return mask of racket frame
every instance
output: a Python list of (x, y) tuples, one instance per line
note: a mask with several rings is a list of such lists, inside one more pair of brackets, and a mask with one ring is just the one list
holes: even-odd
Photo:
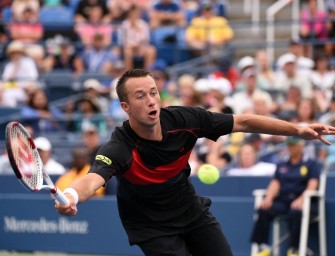
[[(14, 121), (7, 124), (6, 129), (5, 138), (6, 142), (6, 146), (9, 160), (13, 170), (16, 176), (24, 186), (27, 189), (32, 192), (40, 191), (42, 189), (49, 191), (52, 195), (60, 204), (64, 205), (68, 205), (69, 201), (65, 195), (55, 186), (50, 177), (46, 172), (44, 168), (38, 152), (34, 142), (31, 136), (26, 130), (23, 125), (16, 121)], [(12, 141), (11, 131), (13, 126), (18, 126), (20, 130), (24, 133), (31, 147), (31, 151), (34, 156), (34, 161), (37, 162), (41, 169), (42, 175), (42, 183), (33, 189), (30, 185), (26, 183), (20, 170), (15, 160), (11, 145)], [(45, 181), (47, 185), (43, 185), (43, 180)]]

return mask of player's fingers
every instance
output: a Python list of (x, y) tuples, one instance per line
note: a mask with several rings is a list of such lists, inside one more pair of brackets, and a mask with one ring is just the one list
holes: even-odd
[(319, 139), (321, 142), (327, 145), (331, 145), (331, 143), (322, 136), (320, 136)]

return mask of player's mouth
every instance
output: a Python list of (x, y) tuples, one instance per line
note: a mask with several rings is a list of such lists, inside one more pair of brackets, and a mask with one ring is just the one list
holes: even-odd
[(158, 111), (157, 110), (154, 110), (150, 111), (148, 115), (149, 115), (149, 117), (153, 119), (157, 117), (158, 113)]

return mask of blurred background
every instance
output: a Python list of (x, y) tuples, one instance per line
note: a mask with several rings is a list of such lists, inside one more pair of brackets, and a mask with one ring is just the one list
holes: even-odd
[[(229, 114), (249, 113), (274, 117), (302, 125), (317, 122), (335, 125), (335, 59), (334, 54), (335, 32), (335, 2), (330, 0), (140, 0), (2, 0), (0, 4), (0, 200), (0, 249), (8, 253), (18, 251), (32, 252), (36, 251), (49, 252), (134, 255), (140, 255), (138, 250), (129, 246), (119, 220), (115, 201), (116, 183), (113, 178), (93, 201), (82, 207), (82, 215), (66, 221), (54, 213), (52, 202), (47, 194), (30, 195), (18, 185), (9, 164), (5, 146), (5, 127), (9, 121), (19, 121), (27, 128), (34, 138), (46, 169), (58, 186), (66, 186), (58, 178), (73, 173), (76, 178), (87, 172), (98, 148), (109, 139), (112, 130), (126, 120), (115, 91), (116, 82), (123, 72), (131, 68), (148, 68), (157, 82), (162, 101), (162, 107), (173, 105), (194, 106)], [(230, 241), (235, 255), (250, 255), (250, 236), (254, 211), (253, 189), (266, 187), (280, 161), (288, 159), (287, 137), (236, 133), (221, 138), (216, 142), (200, 138), (189, 161), (192, 168), (191, 178), (200, 194), (213, 198), (213, 209)], [(321, 169), (327, 169), (326, 209), (327, 237), (334, 237), (335, 223), (333, 219), (335, 208), (334, 172), (335, 148), (311, 141), (304, 146), (304, 155), (321, 163)], [(210, 186), (200, 183), (196, 176), (198, 168), (206, 162), (220, 168), (221, 177), (218, 183)], [(92, 218), (96, 213), (113, 221), (105, 226)], [(317, 248), (317, 230), (312, 228), (310, 242), (312, 248)], [(328, 255), (335, 255), (335, 246), (328, 242)], [(32, 205), (37, 207), (37, 211), (31, 213)], [(41, 246), (33, 241), (42, 241)], [(331, 135), (328, 140), (335, 142)], [(90, 244), (99, 241), (95, 246)]]

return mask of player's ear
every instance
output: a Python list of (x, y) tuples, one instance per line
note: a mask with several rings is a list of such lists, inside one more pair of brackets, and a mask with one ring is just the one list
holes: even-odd
[(130, 113), (130, 109), (128, 104), (125, 102), (120, 102), (122, 108), (125, 112), (129, 114)]

